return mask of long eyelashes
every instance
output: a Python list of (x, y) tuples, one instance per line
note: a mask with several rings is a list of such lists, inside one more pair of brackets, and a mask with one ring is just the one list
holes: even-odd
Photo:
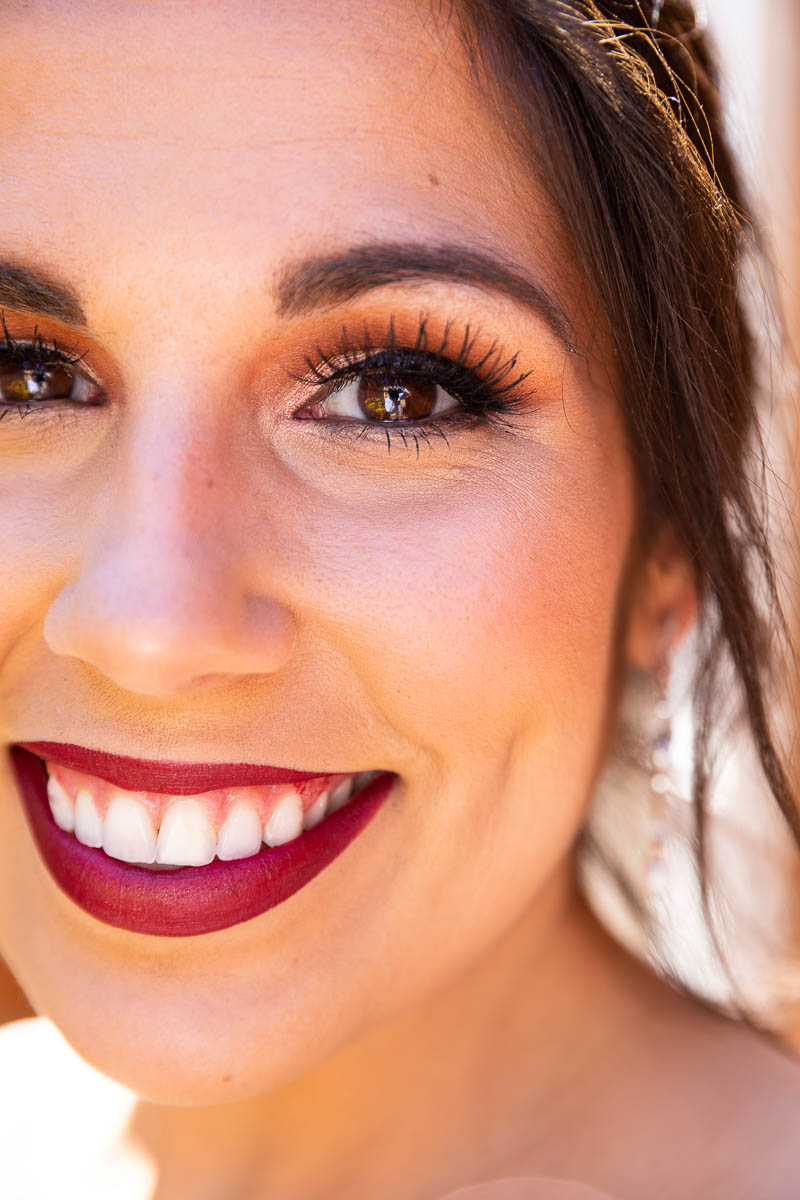
[[(307, 391), (314, 388), (316, 413), (312, 422), (319, 433), (333, 439), (347, 439), (357, 444), (377, 437), (390, 451), (393, 443), (411, 449), (448, 447), (455, 432), (490, 424), (511, 428), (510, 416), (524, 406), (530, 412), (536, 389), (530, 383), (531, 372), (519, 369), (519, 353), (507, 354), (496, 340), (487, 337), (477, 328), (448, 321), (434, 341), (429, 334), (429, 317), (420, 313), (415, 333), (399, 336), (394, 316), (381, 331), (365, 322), (357, 331), (344, 326), (326, 347), (319, 345), (305, 359), (306, 373), (290, 376)], [(416, 419), (386, 421), (366, 416), (363, 420), (327, 412), (324, 403), (349, 383), (365, 378), (435, 384), (456, 404), (447, 411)], [(4, 314), (0, 309), (0, 367), (16, 364), (35, 365), (45, 368), (60, 365), (72, 370), (81, 366), (86, 354), (42, 336), (37, 325), (23, 341), (11, 335)], [(53, 403), (1, 402), (0, 420), (14, 410), (21, 416), (57, 408)]]
[(443, 426), (456, 427), (479, 423), (507, 424), (505, 418), (531, 400), (535, 390), (527, 383), (531, 372), (518, 369), (519, 354), (505, 355), (497, 341), (493, 341), (479, 354), (477, 347), (487, 342), (480, 332), (468, 324), (456, 335), (453, 320), (447, 323), (438, 342), (431, 346), (428, 331), (428, 319), (422, 315), (412, 345), (398, 340), (394, 318), (390, 318), (388, 328), (379, 348), (375, 346), (366, 323), (356, 336), (345, 326), (334, 344), (325, 350), (319, 345), (314, 356), (306, 356), (307, 373), (300, 381), (306, 384), (315, 383), (329, 395), (359, 376), (389, 374), (395, 377), (423, 378), (435, 382), (459, 403), (460, 409), (444, 418), (402, 423), (361, 422), (326, 419), (330, 432), (360, 439), (377, 435), (386, 438), (388, 449), (394, 437), (419, 450), (419, 438), (430, 444), (430, 435), (447, 442)]
[(9, 332), (4, 311), (0, 311), (0, 358), (4, 364), (32, 362), (43, 365), (55, 365), (78, 366), (83, 360), (86, 354), (78, 354), (75, 348), (70, 349), (61, 345), (55, 338), (47, 339), (41, 334), (39, 327), (35, 326), (30, 337), (23, 341), (16, 340)]
[(58, 411), (62, 416), (67, 405), (74, 409), (102, 404), (103, 392), (89, 370), (80, 367), (85, 355), (62, 345), (55, 339), (46, 339), (37, 326), (24, 341), (14, 338), (8, 328), (4, 311), (0, 311), (0, 422), (14, 414), (21, 420), (34, 414), (45, 418)]

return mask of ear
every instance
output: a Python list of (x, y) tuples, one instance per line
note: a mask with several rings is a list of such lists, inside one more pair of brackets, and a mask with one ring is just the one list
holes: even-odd
[(678, 541), (671, 526), (665, 525), (652, 543), (636, 574), (629, 610), (625, 641), (626, 659), (629, 665), (652, 674), (662, 667), (668, 653), (681, 639), (698, 618), (699, 600), (696, 579), (685, 551)]

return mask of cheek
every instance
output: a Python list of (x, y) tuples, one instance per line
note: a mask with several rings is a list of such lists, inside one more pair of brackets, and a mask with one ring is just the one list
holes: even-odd
[(485, 753), (493, 743), (498, 750), (523, 729), (552, 737), (565, 736), (604, 706), (614, 635), (618, 586), (630, 536), (631, 501), (626, 472), (609, 473), (602, 462), (565, 466), (563, 458), (540, 456), (533, 470), (525, 461), (468, 479), (408, 504), (372, 503), (367, 516), (329, 510), (326, 517), (315, 513), (313, 551), (319, 588), (306, 599), (357, 672), (392, 727), (443, 765), (453, 755)]
[(533, 471), (527, 461), (461, 479), (454, 487), (401, 504), (381, 497), (377, 487), (361, 513), (332, 503), (305, 508), (301, 525), (314, 535), (298, 552), (314, 564), (303, 598), (319, 632), (337, 651), (398, 741), (393, 766), (405, 776), (405, 790), (392, 818), (385, 856), (377, 859), (381, 899), (378, 911), (360, 922), (362, 944), (393, 948), (373, 954), (363, 993), (375, 1007), (407, 1003), (479, 955), (508, 929), (566, 859), (595, 779), (608, 719), (618, 594), (631, 532), (633, 495), (623, 457), (614, 466), (577, 454), (539, 456)]
[(41, 660), (41, 629), (48, 607), (74, 569), (76, 559), (75, 526), (80, 527), (81, 518), (76, 516), (81, 500), (68, 488), (55, 490), (38, 483), (30, 496), (23, 488), (15, 487), (7, 497), (0, 486), (0, 562), (2, 566), (0, 589), (0, 729), (4, 741), (13, 740), (13, 720), (19, 717), (19, 693), (27, 696), (27, 702), (40, 705), (45, 716), (52, 707), (51, 695), (27, 686), (26, 682), (33, 678)]
[(2, 578), (0, 582), (0, 657), (2, 664), (0, 675), (0, 727), (5, 742), (10, 738), (9, 723), (12, 707), (10, 695), (24, 668), (27, 646), (35, 643), (34, 629), (38, 629), (47, 607), (47, 599), (53, 592), (53, 577), (57, 578), (57, 569), (53, 564), (60, 557), (53, 554), (54, 543), (40, 527), (27, 519), (24, 513), (5, 510), (0, 520), (0, 562), (2, 566)]
[[(413, 1002), (491, 945), (524, 909), (567, 853), (591, 785), (606, 716), (618, 586), (630, 537), (632, 496), (622, 458), (612, 464), (582, 444), (573, 451), (527, 453), (436, 486), (424, 479), (401, 490), (375, 484), (354, 504), (286, 483), (285, 507), (271, 499), (271, 569), (291, 596), (307, 633), (308, 675), (296, 664), (300, 707), (319, 721), (309, 734), (315, 752), (345, 753), (327, 718), (355, 697), (342, 736), (349, 753), (367, 756), (382, 745), (373, 727), (395, 734), (389, 763), (406, 776), (406, 790), (341, 875), (335, 897), (322, 874), (319, 891), (232, 933), (219, 950), (219, 970), (208, 969), (207, 950), (152, 957), (99, 936), (86, 921), (67, 920), (27, 839), (19, 805), (0, 806), (0, 832), (10, 846), (25, 845), (0, 884), (0, 941), (35, 1002), (52, 1014), (82, 1052), (111, 1074), (155, 1096), (168, 1059), (167, 1097), (208, 1093), (208, 1103), (230, 1098), (213, 1080), (233, 1072), (243, 1095), (264, 1087), (325, 1056), (371, 1022)], [(17, 685), (21, 645), (37, 643), (35, 614), (67, 557), (68, 529), (54, 518), (33, 567), (24, 563), (33, 525), (0, 524), (0, 553), (21, 575), (8, 590), (11, 613), (2, 631), (4, 654), (16, 638)], [(100, 991), (122, 1021), (98, 1044), (96, 1008)], [(288, 706), (290, 681), (275, 680), (273, 696)], [(12, 795), (12, 781), (2, 773), (0, 794)], [(266, 525), (265, 511), (254, 514), (254, 526)]]

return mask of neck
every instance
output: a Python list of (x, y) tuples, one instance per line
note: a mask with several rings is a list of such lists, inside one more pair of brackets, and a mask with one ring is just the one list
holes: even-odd
[(586, 1066), (611, 1059), (614, 1030), (634, 1016), (631, 1001), (619, 1002), (625, 979), (638, 971), (597, 926), (575, 888), (570, 870), (564, 870), (548, 885), (519, 922), (491, 952), (419, 1006), (350, 1045), (308, 1075), (277, 1091), (243, 1102), (205, 1109), (173, 1109), (141, 1104), (135, 1131), (155, 1156), (160, 1172), (159, 1200), (190, 1194), (200, 1200), (221, 1194), (232, 1199), (262, 1193), (297, 1200), (331, 1194), (356, 1200), (380, 1194), (385, 1200), (446, 1191), (464, 1180), (500, 1174), (523, 1162), (543, 1174), (557, 1165), (564, 1136), (593, 1098), (586, 1086)]

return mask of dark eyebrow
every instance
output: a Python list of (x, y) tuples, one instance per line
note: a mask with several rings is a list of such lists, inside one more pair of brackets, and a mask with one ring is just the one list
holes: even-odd
[(559, 303), (542, 285), (514, 266), (485, 251), (453, 244), (425, 244), (381, 242), (356, 247), (336, 255), (312, 257), (284, 268), (277, 273), (274, 290), (276, 309), (281, 317), (294, 317), (350, 300), (368, 291), (395, 283), (428, 281), (455, 282), (504, 295), (535, 311), (571, 351), (575, 343), (574, 328)]
[(0, 306), (5, 305), (44, 316), (48, 316), (76, 326), (85, 327), (86, 318), (76, 294), (71, 288), (57, 283), (44, 274), (30, 268), (24, 268), (8, 261), (0, 261)]
[[(449, 244), (437, 245), (382, 242), (353, 248), (340, 254), (312, 257), (278, 271), (274, 289), (277, 312), (281, 317), (301, 316), (317, 308), (329, 307), (388, 284), (421, 281), (457, 282), (504, 295), (535, 311), (571, 351), (575, 344), (574, 328), (556, 299), (540, 284), (500, 258), (477, 249)], [(38, 271), (0, 260), (0, 306), (7, 305), (85, 328), (85, 314), (75, 291)]]

